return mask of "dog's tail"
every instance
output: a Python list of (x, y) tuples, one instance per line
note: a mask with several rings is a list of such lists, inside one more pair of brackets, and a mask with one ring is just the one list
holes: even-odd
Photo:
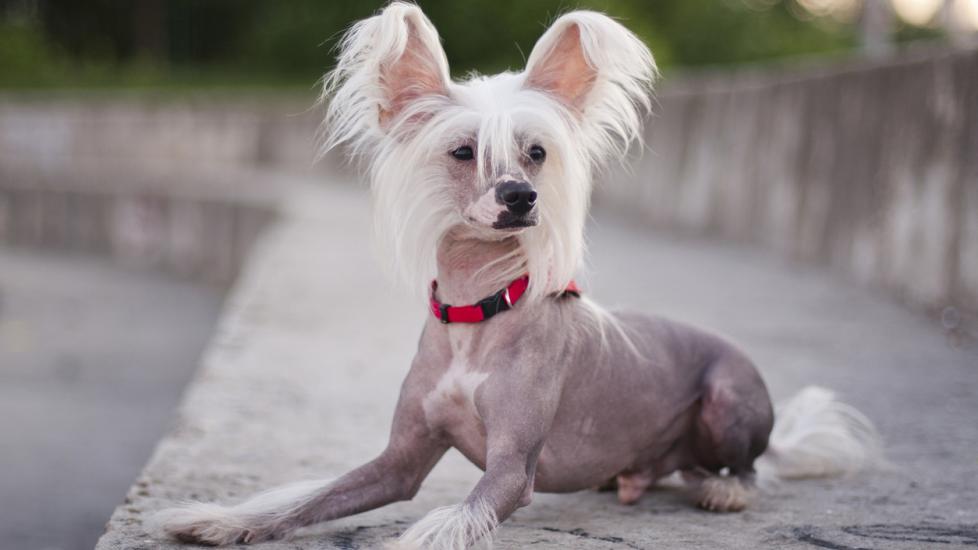
[(850, 475), (872, 467), (884, 465), (880, 435), (869, 419), (855, 408), (837, 400), (832, 390), (810, 385), (777, 409), (767, 451), (758, 460), (756, 466), (761, 481), (777, 479), (794, 479)]

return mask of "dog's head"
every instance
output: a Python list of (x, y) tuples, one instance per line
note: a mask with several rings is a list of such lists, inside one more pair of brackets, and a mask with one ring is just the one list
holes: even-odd
[(630, 143), (639, 138), (656, 66), (649, 51), (632, 33), (606, 15), (585, 11), (571, 12), (557, 19), (534, 46), (524, 71), (453, 82), (436, 29), (416, 5), (394, 2), (375, 16), (355, 24), (341, 41), (337, 68), (327, 77), (323, 98), (329, 102), (326, 121), (327, 148), (345, 142), (366, 164), (374, 192), (381, 241), (392, 245), (389, 256), (403, 273), (427, 279), (431, 274), (435, 250), (441, 238), (452, 230), (483, 240), (519, 239), (522, 269), (530, 271), (533, 293), (541, 294), (563, 287), (572, 278), (583, 254), (583, 230), (591, 188), (591, 174), (609, 159), (622, 158)]

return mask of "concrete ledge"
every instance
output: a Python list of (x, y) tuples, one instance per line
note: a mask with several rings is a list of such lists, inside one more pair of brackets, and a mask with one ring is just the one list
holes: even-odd
[[(845, 398), (879, 422), (899, 471), (850, 479), (797, 482), (767, 492), (744, 514), (717, 515), (695, 510), (676, 488), (658, 488), (634, 507), (620, 506), (613, 494), (586, 491), (569, 495), (535, 495), (532, 506), (518, 511), (498, 532), (497, 548), (565, 548), (611, 550), (659, 548), (715, 549), (810, 548), (812, 539), (844, 548), (918, 549), (923, 539), (955, 544), (962, 537), (978, 537), (978, 480), (973, 475), (976, 434), (962, 419), (978, 414), (975, 350), (950, 349), (935, 328), (895, 306), (817, 274), (793, 271), (768, 255), (688, 241), (669, 240), (616, 224), (601, 215), (591, 234), (597, 278), (586, 289), (600, 301), (673, 316), (730, 334), (757, 359), (776, 398), (782, 398), (813, 382), (842, 390)], [(413, 354), (426, 306), (389, 289), (369, 251), (369, 203), (363, 190), (353, 185), (321, 185), (282, 176), (278, 183), (287, 191), (280, 216), (259, 240), (229, 298), (222, 321), (173, 426), (109, 522), (98, 550), (187, 548), (150, 537), (145, 521), (154, 511), (187, 498), (231, 503), (259, 490), (295, 480), (336, 477), (378, 454), (385, 444), (398, 389)], [(416, 499), (313, 528), (291, 541), (260, 545), (265, 549), (367, 549), (400, 532), (433, 508), (462, 501), (481, 473), (452, 450), (434, 470)]]
[(598, 189), (598, 200), (639, 217), (654, 226), (760, 244), (793, 259), (827, 266), (861, 283), (886, 290), (912, 305), (943, 314), (948, 330), (978, 332), (978, 100), (978, 51), (936, 50), (891, 60), (777, 70), (746, 69), (693, 75), (665, 83), (658, 97), (657, 116), (648, 128), (649, 151), (625, 173)]
[(127, 264), (171, 272), (184, 277), (224, 286), (233, 282), (255, 239), (276, 214), (279, 192), (264, 181), (272, 177), (253, 171), (222, 170), (218, 172), (196, 171), (190, 174), (173, 171), (136, 170), (110, 165), (95, 166), (76, 163), (72, 171), (16, 167), (7, 162), (0, 170), (0, 243), (16, 246), (53, 249), (106, 255)]
[[(228, 501), (286, 481), (339, 475), (382, 450), (399, 386), (414, 348), (419, 312), (407, 299), (390, 291), (369, 253), (367, 199), (357, 187), (324, 189), (293, 181), (281, 216), (261, 238), (228, 300), (225, 315), (197, 377), (187, 393), (172, 432), (160, 444), (139, 480), (113, 515), (98, 549), (161, 548), (144, 533), (143, 520), (155, 509), (186, 498)], [(359, 543), (388, 537), (441, 496), (459, 493), (449, 478), (417, 502), (398, 505), (329, 526), (327, 535), (266, 546), (270, 548), (343, 548), (353, 532)], [(385, 316), (374, 314), (383, 306)], [(474, 479), (470, 471), (461, 477)]]
[[(98, 548), (177, 548), (149, 537), (143, 521), (152, 511), (182, 499), (230, 501), (283, 482), (339, 475), (377, 454), (384, 444), (397, 392), (414, 348), (424, 306), (389, 290), (370, 255), (367, 197), (353, 185), (318, 185), (281, 169), (307, 163), (312, 127), (218, 109), (212, 118), (205, 107), (112, 107), (68, 104), (48, 112), (43, 105), (0, 105), (0, 236), (15, 244), (94, 250), (225, 284), (237, 278), (224, 317), (174, 425), (111, 520)], [(973, 474), (975, 434), (961, 419), (976, 416), (975, 351), (950, 348), (934, 326), (832, 281), (793, 271), (762, 255), (620, 230), (597, 236), (598, 297), (712, 326), (746, 343), (779, 398), (810, 382), (848, 390), (847, 396), (879, 422), (905, 472), (884, 478), (803, 483), (772, 495), (746, 514), (716, 517), (692, 510), (675, 490), (663, 489), (633, 508), (621, 508), (608, 494), (541, 495), (499, 532), (501, 548), (809, 547), (811, 540), (827, 540), (838, 547), (865, 547), (867, 537), (890, 549), (919, 548), (920, 537), (977, 537), (978, 488)], [(696, 94), (678, 84), (660, 95), (662, 117), (653, 124), (649, 152), (622, 187), (605, 186), (598, 201), (657, 226), (759, 243), (790, 257), (828, 266), (929, 308), (972, 307), (976, 252), (974, 127), (950, 121), (948, 111), (975, 121), (973, 52), (806, 78), (719, 79)], [(308, 536), (264, 548), (366, 548), (398, 532), (436, 506), (460, 501), (480, 474), (456, 453), (448, 454), (415, 500), (317, 528)], [(18, 172), (14, 158), (32, 160), (32, 169)], [(926, 130), (940, 137), (931, 144), (915, 139)], [(876, 145), (861, 159), (856, 143)], [(894, 133), (887, 113), (906, 126)], [(147, 155), (152, 161), (136, 166), (128, 159)]]
[(29, 159), (45, 167), (73, 168), (77, 159), (97, 159), (102, 162), (138, 161), (140, 169), (150, 166), (194, 165), (197, 169), (209, 167), (249, 167), (267, 165), (310, 167), (315, 147), (314, 135), (321, 120), (318, 110), (310, 109), (314, 97), (292, 97), (275, 94), (269, 97), (203, 93), (170, 97), (166, 96), (111, 94), (1, 94), (0, 96), (0, 163)]

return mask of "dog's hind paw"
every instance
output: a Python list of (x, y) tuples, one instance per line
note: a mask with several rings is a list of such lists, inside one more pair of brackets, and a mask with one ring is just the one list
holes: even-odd
[(626, 505), (635, 504), (655, 481), (655, 477), (649, 472), (640, 472), (628, 474), (619, 474), (617, 477), (617, 490), (619, 502)]
[(698, 506), (706, 510), (716, 512), (736, 512), (745, 509), (748, 505), (754, 492), (744, 485), (739, 478), (732, 476), (711, 476), (700, 481), (695, 493)]

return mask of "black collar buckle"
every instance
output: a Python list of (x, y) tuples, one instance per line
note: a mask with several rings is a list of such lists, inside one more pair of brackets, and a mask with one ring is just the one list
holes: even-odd
[(492, 295), (479, 301), (476, 303), (482, 311), (484, 319), (488, 319), (500, 312), (507, 311), (513, 306), (509, 297), (509, 291), (507, 287)]

